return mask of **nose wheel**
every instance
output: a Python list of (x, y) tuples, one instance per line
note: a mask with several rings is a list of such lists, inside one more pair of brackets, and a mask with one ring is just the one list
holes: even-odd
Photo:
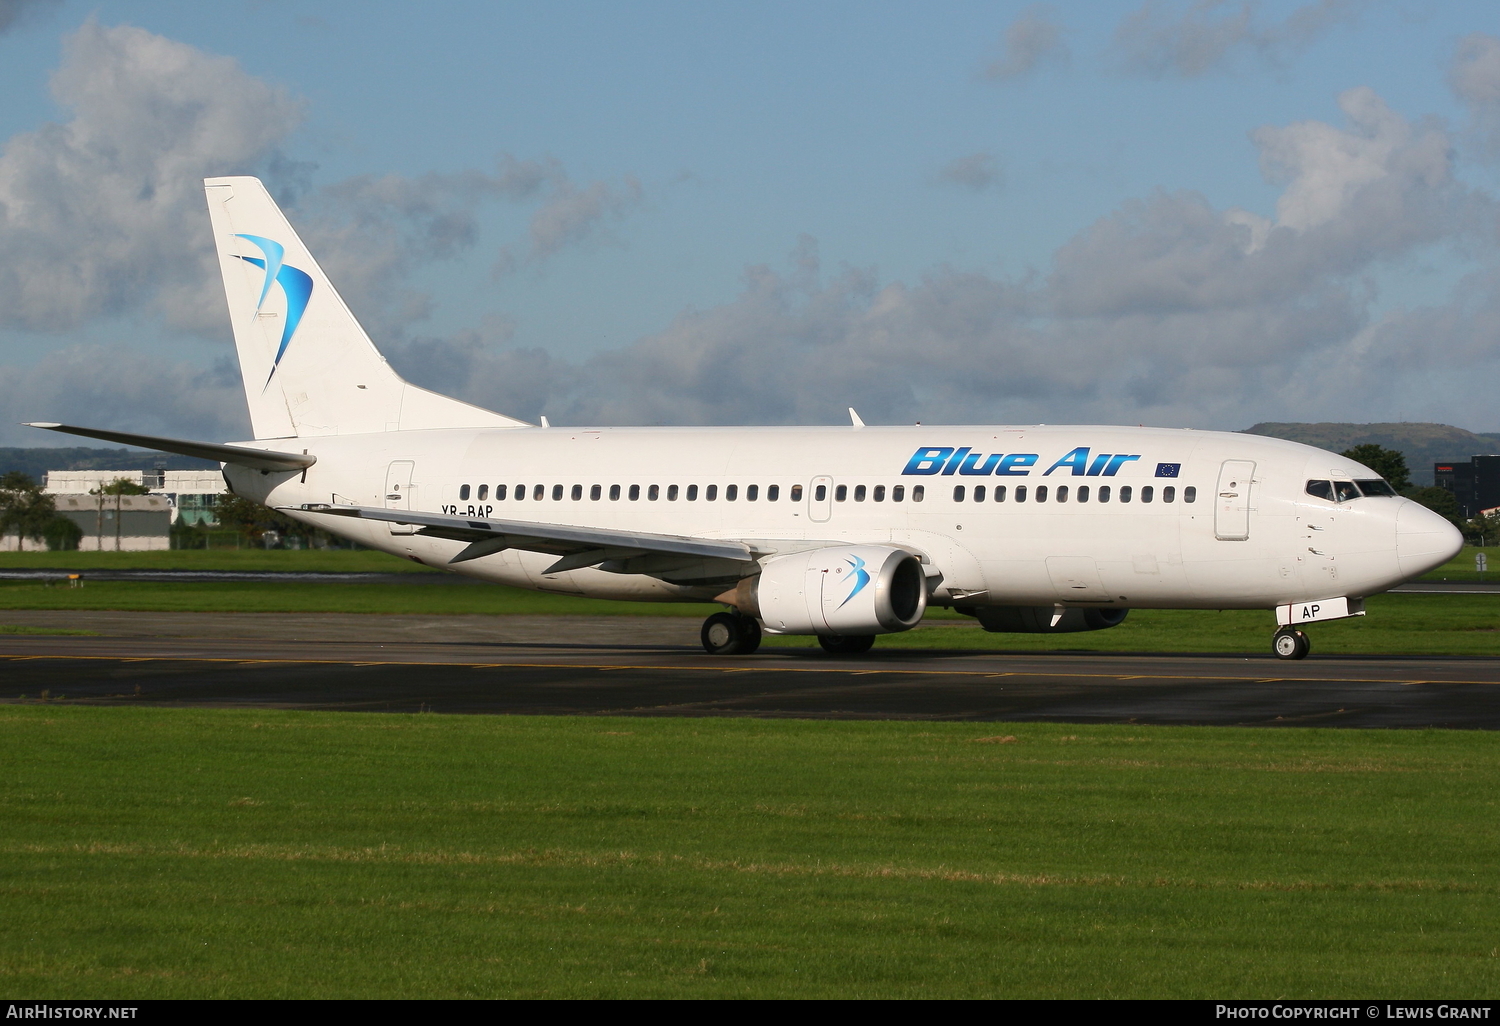
[(1310, 650), (1310, 642), (1307, 636), (1303, 631), (1287, 627), (1277, 631), (1273, 638), (1272, 651), (1277, 658), (1285, 660), (1295, 660), (1305, 658)]
[(709, 654), (722, 655), (745, 655), (755, 652), (761, 643), (762, 633), (759, 623), (753, 618), (725, 612), (710, 615), (703, 624), (700, 636), (704, 648)]

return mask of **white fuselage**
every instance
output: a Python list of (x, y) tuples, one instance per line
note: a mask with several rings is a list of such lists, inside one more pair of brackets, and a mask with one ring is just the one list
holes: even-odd
[[(244, 446), (310, 452), (318, 462), (304, 474), (225, 467), (236, 493), (284, 509), (311, 503), (381, 506), (488, 518), (751, 542), (761, 553), (784, 553), (830, 544), (884, 544), (911, 550), (930, 568), (934, 603), (1258, 609), (1333, 596), (1360, 597), (1385, 590), (1452, 557), (1457, 533), (1445, 520), (1405, 498), (1365, 496), (1339, 502), (1308, 495), (1308, 480), (1367, 480), (1378, 475), (1349, 459), (1297, 443), (1238, 433), (1090, 426), (806, 428), (464, 428), (257, 440)], [(636, 600), (708, 599), (722, 593), (734, 567), (670, 559), (636, 574), (592, 568), (545, 574), (555, 555), (508, 550), (450, 568), (484, 580), (549, 591)], [(416, 534), (408, 527), (295, 510), (290, 515), (371, 547), (444, 568), (464, 543)]]

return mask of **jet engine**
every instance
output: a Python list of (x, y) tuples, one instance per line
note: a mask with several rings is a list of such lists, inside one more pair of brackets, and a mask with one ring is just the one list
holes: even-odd
[(742, 613), (759, 618), (770, 633), (856, 636), (900, 632), (918, 625), (928, 604), (926, 578), (919, 560), (908, 551), (882, 546), (854, 545), (826, 547), (774, 558), (763, 563), (760, 575), (744, 580), (722, 600), (732, 602)]
[(1000, 633), (1068, 633), (1098, 630), (1118, 626), (1126, 617), (1129, 609), (1117, 608), (1064, 608), (1060, 610), (1053, 606), (1019, 607), (981, 606), (961, 608), (957, 611), (975, 616), (985, 631)]

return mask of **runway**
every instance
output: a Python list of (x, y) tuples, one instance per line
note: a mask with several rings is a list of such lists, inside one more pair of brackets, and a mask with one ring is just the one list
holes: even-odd
[(698, 621), (664, 617), (617, 618), (62, 612), (7, 612), (7, 622), (95, 631), (97, 636), (0, 635), (0, 700), (122, 705), (219, 706), (396, 712), (768, 717), (1292, 726), (1500, 728), (1500, 661), (1460, 658), (1330, 657), (1291, 663), (1258, 656), (885, 650), (839, 660), (814, 649), (764, 649), (749, 657), (708, 657), (696, 645)]

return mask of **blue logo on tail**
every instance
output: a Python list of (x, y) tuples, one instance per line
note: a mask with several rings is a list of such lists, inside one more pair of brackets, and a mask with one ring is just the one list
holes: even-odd
[(862, 558), (855, 556), (848, 560), (853, 572), (851, 576), (855, 581), (855, 585), (844, 601), (840, 604), (840, 608), (854, 598), (870, 582), (870, 576), (864, 568), (867, 564)]
[(305, 312), (313, 286), (312, 278), (305, 271), (283, 263), (284, 247), (273, 240), (246, 234), (235, 236), (255, 244), (264, 253), (264, 259), (240, 255), (240, 259), (265, 270), (265, 276), (255, 313), (260, 312), (273, 282), (280, 285), (286, 300), (286, 313), (284, 326), (278, 349), (266, 385), (274, 374)]

